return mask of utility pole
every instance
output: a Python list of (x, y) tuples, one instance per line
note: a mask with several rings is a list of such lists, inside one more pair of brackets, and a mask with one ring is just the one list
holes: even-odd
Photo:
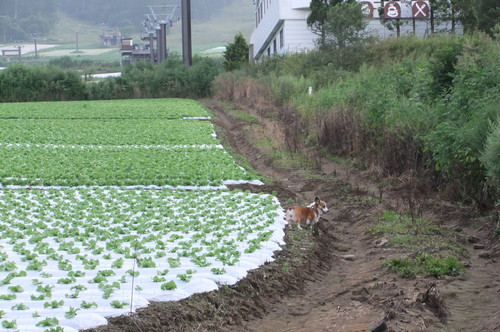
[(168, 24), (164, 21), (161, 21), (159, 25), (160, 26), (159, 31), (159, 35), (157, 43), (158, 53), (158, 63), (161, 63), (165, 61), (167, 56), (166, 51), (167, 46), (166, 43), (166, 24)]
[(183, 61), (186, 66), (192, 66), (192, 49), (191, 26), (191, 0), (182, 0), (182, 4), (181, 8), (182, 14), (182, 23), (183, 57)]
[(34, 40), (35, 56), (35, 58), (38, 58), (37, 42), (37, 37), (35, 35)]
[(79, 31), (76, 31), (76, 53), (80, 52), (79, 51)]
[(150, 51), (150, 61), (153, 62), (155, 61), (154, 42), (154, 36), (152, 32), (149, 32)]

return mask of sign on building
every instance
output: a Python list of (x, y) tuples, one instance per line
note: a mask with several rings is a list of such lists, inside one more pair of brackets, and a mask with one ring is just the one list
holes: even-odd
[(412, 2), (412, 17), (415, 18), (424, 19), (429, 18), (430, 14), (430, 7), (428, 3), (424, 1), (416, 1)]
[(366, 18), (380, 18), (379, 11), (383, 12), (383, 18), (388, 19), (430, 19), (430, 6), (429, 1), (388, 1), (383, 3), (378, 0), (364, 0), (360, 1), (362, 12)]
[(375, 9), (373, 3), (368, 1), (361, 1), (360, 3), (362, 12), (366, 18), (373, 18), (374, 16), (374, 11)]
[(386, 3), (384, 7), (384, 16), (385, 18), (394, 19), (401, 18), (402, 16), (401, 9), (402, 9), (400, 4), (401, 3), (392, 1), (387, 3)]

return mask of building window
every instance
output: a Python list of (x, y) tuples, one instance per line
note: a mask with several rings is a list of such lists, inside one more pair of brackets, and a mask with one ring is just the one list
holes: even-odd
[(280, 49), (284, 47), (284, 33), (282, 28), (280, 31)]
[(271, 54), (271, 49), (269, 46), (267, 50), (267, 55), (270, 56)]
[(273, 41), (273, 54), (277, 54), (277, 42), (275, 38)]

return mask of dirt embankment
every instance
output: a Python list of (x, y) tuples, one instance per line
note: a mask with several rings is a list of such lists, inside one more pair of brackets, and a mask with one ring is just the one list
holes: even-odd
[(461, 257), (468, 269), (460, 276), (441, 279), (426, 277), (403, 279), (388, 270), (384, 263), (388, 258), (407, 256), (404, 250), (388, 246), (386, 237), (370, 235), (368, 230), (376, 224), (381, 214), (388, 209), (404, 212), (408, 199), (403, 186), (390, 186), (383, 189), (343, 163), (336, 163), (309, 149), (303, 149), (303, 156), (312, 162), (303, 161), (305, 167), (278, 167), (260, 142), (265, 138), (280, 137), (280, 124), (257, 115), (250, 121), (243, 120), (217, 104), (211, 103), (219, 133), (226, 145), (245, 158), (256, 169), (270, 179), (271, 184), (261, 187), (248, 186), (243, 189), (277, 193), (283, 205), (311, 203), (317, 195), (329, 203), (330, 211), (322, 220), (317, 232), (286, 230), (286, 245), (282, 251), (277, 252), (275, 261), (249, 273), (248, 277), (233, 286), (222, 286), (218, 291), (197, 295), (178, 302), (155, 303), (131, 316), (111, 318), (109, 325), (92, 331), (382, 331), (500, 331), (500, 247), (498, 241), (489, 240), (488, 221), (470, 208), (453, 206), (428, 197), (419, 201), (419, 209), (425, 216), (451, 231), (450, 238), (464, 248), (469, 257)]

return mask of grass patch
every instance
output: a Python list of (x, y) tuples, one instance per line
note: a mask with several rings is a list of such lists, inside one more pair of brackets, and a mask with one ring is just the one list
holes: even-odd
[(438, 278), (442, 277), (446, 275), (451, 276), (458, 276), (464, 269), (464, 265), (459, 262), (457, 258), (451, 256), (444, 258), (436, 258), (429, 254), (425, 253), (420, 253), (415, 259), (403, 258), (393, 258), (384, 263), (393, 271), (397, 273), (400, 277), (409, 278), (420, 275), (432, 276)]
[(466, 250), (454, 241), (452, 232), (441, 227), (431, 221), (420, 218), (412, 218), (407, 215), (401, 215), (391, 211), (386, 211), (380, 219), (378, 224), (370, 229), (371, 234), (386, 236), (389, 240), (388, 245), (390, 246), (403, 248), (409, 251), (414, 258), (394, 258), (384, 262), (392, 271), (397, 272), (400, 277), (413, 277), (417, 275), (433, 276), (438, 278), (447, 275), (456, 276), (465, 268), (454, 255), (465, 257), (468, 255)]
[(310, 179), (316, 180), (320, 179), (324, 179), (326, 177), (322, 174), (314, 174), (310, 173), (312, 174), (306, 174), (306, 177)]
[(227, 111), (231, 114), (231, 115), (244, 122), (250, 124), (259, 124), (258, 119), (250, 113), (243, 110), (235, 109), (231, 109)]
[(466, 255), (466, 251), (451, 240), (452, 236), (452, 232), (443, 228), (428, 220), (421, 218), (412, 218), (407, 215), (401, 215), (391, 211), (386, 211), (382, 216), (378, 224), (370, 229), (370, 233), (377, 235), (385, 235), (389, 237), (389, 244), (395, 246), (400, 246), (416, 252), (429, 251), (438, 249), (443, 250), (449, 250), (455, 254)]
[(315, 162), (306, 156), (300, 153), (293, 153), (288, 151), (276, 150), (271, 153), (270, 156), (274, 164), (279, 167), (287, 169), (316, 170), (317, 166)]
[(286, 169), (290, 169), (313, 170), (318, 168), (315, 161), (303, 154), (289, 151), (282, 147), (271, 139), (267, 138), (262, 138), (257, 142), (255, 144), (260, 147), (267, 157), (271, 160), (272, 164), (278, 167)]
[(333, 162), (336, 162), (341, 164), (352, 165), (352, 161), (344, 157), (337, 155), (332, 154), (326, 151), (321, 151), (325, 157), (329, 160)]

